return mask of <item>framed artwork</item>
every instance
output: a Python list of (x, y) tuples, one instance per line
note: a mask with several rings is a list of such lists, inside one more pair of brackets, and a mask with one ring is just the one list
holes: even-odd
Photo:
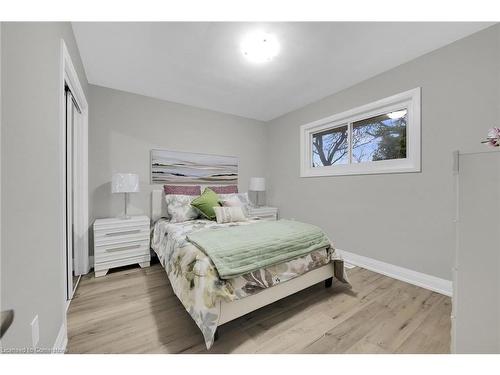
[(237, 184), (238, 176), (238, 157), (182, 152), (157, 149), (151, 151), (151, 184), (215, 184), (219, 185), (230, 184)]

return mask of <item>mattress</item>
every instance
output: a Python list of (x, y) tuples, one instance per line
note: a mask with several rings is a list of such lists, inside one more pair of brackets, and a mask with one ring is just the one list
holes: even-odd
[(196, 220), (179, 223), (171, 223), (165, 219), (160, 219), (155, 223), (152, 236), (152, 246), (167, 274), (175, 294), (202, 331), (208, 349), (213, 343), (214, 334), (217, 327), (220, 313), (219, 308), (219, 301), (232, 301), (256, 294), (265, 289), (294, 278), (312, 270), (328, 264), (332, 258), (334, 250), (329, 246), (312, 252), (304, 256), (282, 263), (274, 265), (230, 279), (222, 280), (219, 276), (216, 268), (211, 260), (206, 254), (187, 239), (188, 234), (207, 228), (249, 225), (259, 222), (259, 220), (249, 220), (245, 222), (221, 224), (206, 220)]

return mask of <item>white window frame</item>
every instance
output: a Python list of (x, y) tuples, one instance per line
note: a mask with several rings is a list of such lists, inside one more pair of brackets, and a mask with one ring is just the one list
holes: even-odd
[[(300, 177), (335, 176), (348, 175), (398, 173), (421, 172), (421, 89), (418, 87), (341, 113), (300, 126), (300, 156), (301, 160), (300, 171)], [(355, 163), (350, 163), (351, 157), (351, 132), (353, 123), (368, 118), (406, 108), (408, 121), (406, 131), (406, 158)], [(348, 124), (348, 139), (349, 147), (348, 156), (349, 164), (340, 164), (328, 166), (312, 167), (312, 138), (315, 133)]]

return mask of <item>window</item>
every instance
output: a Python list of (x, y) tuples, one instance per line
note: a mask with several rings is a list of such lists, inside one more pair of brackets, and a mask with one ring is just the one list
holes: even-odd
[(312, 165), (313, 167), (328, 166), (335, 164), (348, 164), (348, 125), (342, 125), (340, 126), (313, 134), (312, 141), (313, 146)]
[(301, 126), (301, 177), (362, 174), (415, 172), (420, 171), (420, 89), (417, 88), (382, 100), (305, 125)]

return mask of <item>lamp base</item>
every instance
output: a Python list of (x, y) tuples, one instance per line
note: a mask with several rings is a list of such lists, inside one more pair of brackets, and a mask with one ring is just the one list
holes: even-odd
[(255, 207), (257, 207), (257, 208), (265, 206), (265, 204), (262, 204), (261, 201), (261, 193), (260, 191), (256, 191), (256, 200)]
[(130, 214), (129, 216), (127, 211), (128, 197), (128, 193), (124, 193), (124, 213), (121, 215), (117, 216), (118, 219), (127, 220), (131, 219), (131, 218)]

